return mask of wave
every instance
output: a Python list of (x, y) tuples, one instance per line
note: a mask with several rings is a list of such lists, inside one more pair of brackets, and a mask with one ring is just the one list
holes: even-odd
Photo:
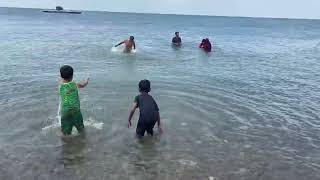
[[(54, 122), (51, 124), (42, 128), (42, 132), (46, 134), (47, 133), (52, 131), (56, 131), (57, 129), (61, 127), (61, 103), (60, 101), (58, 108), (56, 117)], [(90, 117), (86, 120), (84, 120), (84, 126), (87, 127), (91, 127), (100, 130), (103, 128), (104, 123), (95, 120), (91, 117)], [(73, 128), (72, 134), (75, 134), (75, 128)]]

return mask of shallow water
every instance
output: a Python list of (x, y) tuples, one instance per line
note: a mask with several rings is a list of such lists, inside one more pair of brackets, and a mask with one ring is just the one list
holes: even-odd
[[(0, 80), (0, 114), (0, 179), (169, 179), (208, 179), (213, 176), (215, 180), (315, 180), (320, 179), (320, 130), (319, 113), (320, 91), (319, 74), (320, 41), (319, 20), (296, 20), (159, 15), (85, 12), (81, 15), (45, 14), (33, 9), (12, 9), (0, 8)], [(81, 80), (89, 75), (91, 79), (89, 86), (80, 92), (82, 111), (88, 126), (86, 137), (78, 136), (72, 137), (67, 143), (61, 142), (59, 127), (54, 125), (57, 121), (57, 112), (59, 103), (58, 88), (59, 67), (64, 64), (71, 64), (75, 70), (75, 80)], [(135, 128), (126, 129), (128, 110), (137, 92), (137, 81), (147, 78), (152, 82), (152, 95), (159, 104), (165, 134), (146, 138), (140, 141), (135, 138)], [(135, 54), (125, 54), (111, 49), (113, 45), (133, 34), (138, 48)], [(214, 53), (206, 54), (196, 48), (203, 37), (209, 37), (214, 43)], [(181, 34), (184, 46), (180, 49), (172, 49), (170, 42), (172, 34), (178, 30)], [(47, 131), (42, 128), (52, 127)], [(137, 120), (136, 112), (134, 127)]]

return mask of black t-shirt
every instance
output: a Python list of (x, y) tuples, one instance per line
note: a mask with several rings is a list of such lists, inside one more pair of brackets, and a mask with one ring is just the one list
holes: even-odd
[(181, 38), (179, 37), (173, 37), (172, 42), (173, 43), (181, 43)]
[(139, 121), (146, 122), (153, 122), (158, 120), (158, 115), (159, 109), (157, 104), (153, 98), (152, 96), (151, 96), (147, 93), (141, 93), (140, 95), (136, 96), (134, 102), (136, 102), (138, 107), (139, 107), (140, 113)]

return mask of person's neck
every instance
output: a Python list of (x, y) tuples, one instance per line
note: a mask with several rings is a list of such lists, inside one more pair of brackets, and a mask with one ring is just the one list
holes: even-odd
[(71, 80), (67, 80), (63, 79), (63, 83), (69, 83), (73, 81)]

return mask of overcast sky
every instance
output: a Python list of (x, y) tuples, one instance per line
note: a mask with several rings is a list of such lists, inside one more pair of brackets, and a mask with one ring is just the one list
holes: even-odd
[(66, 9), (89, 10), (96, 10), (118, 12), (131, 12), (154, 13), (177, 14), (211, 15), (230, 16), (270, 17), (301, 18), (315, 18), (320, 19), (320, 0), (0, 0), (0, 7), (18, 7), (41, 8), (53, 8), (57, 5), (61, 5)]

